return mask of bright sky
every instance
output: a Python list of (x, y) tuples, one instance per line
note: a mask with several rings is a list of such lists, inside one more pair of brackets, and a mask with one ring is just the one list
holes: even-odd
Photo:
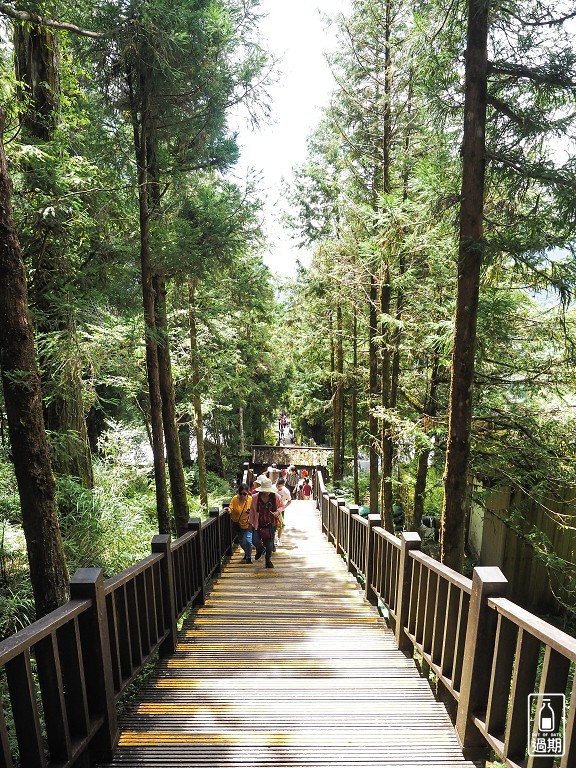
[(296, 259), (308, 264), (309, 257), (304, 250), (296, 248), (288, 232), (283, 229), (278, 220), (285, 204), (281, 198), (282, 178), (290, 182), (292, 167), (302, 164), (306, 155), (306, 139), (321, 118), (321, 107), (327, 106), (334, 82), (323, 53), (335, 49), (334, 33), (327, 29), (322, 16), (333, 16), (350, 8), (348, 0), (261, 0), (260, 9), (266, 15), (261, 24), (262, 41), (267, 41), (267, 48), (279, 59), (277, 83), (270, 90), (273, 124), (264, 126), (256, 133), (241, 126), (239, 141), (242, 153), (238, 171), (243, 174), (246, 168), (253, 167), (261, 177), (261, 194), (265, 202), (265, 228), (272, 245), (263, 259), (273, 272), (288, 276), (295, 275)]

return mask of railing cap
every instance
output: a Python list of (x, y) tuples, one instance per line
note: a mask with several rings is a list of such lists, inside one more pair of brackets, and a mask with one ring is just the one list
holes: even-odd
[(500, 592), (503, 587), (508, 584), (508, 581), (504, 574), (498, 566), (478, 566), (473, 568), (473, 575), (472, 577), (473, 585), (480, 584), (482, 585), (483, 589), (490, 589), (495, 588)]
[(99, 567), (83, 567), (76, 570), (70, 580), (70, 584), (76, 584), (95, 583), (103, 579), (103, 569)]

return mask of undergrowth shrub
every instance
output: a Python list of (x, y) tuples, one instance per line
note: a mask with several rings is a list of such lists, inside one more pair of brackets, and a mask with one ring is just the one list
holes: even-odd
[[(76, 500), (76, 523), (73, 530), (68, 526), (65, 538), (66, 546), (70, 546), (70, 558), (76, 552), (75, 568), (97, 565), (103, 568), (106, 576), (115, 574), (150, 554), (150, 541), (158, 531), (154, 492), (146, 472), (129, 465), (111, 467), (110, 462), (96, 460), (94, 464), (95, 488), (90, 491), (77, 487), (73, 495)], [(90, 562), (95, 553), (99, 562)], [(68, 560), (71, 571), (71, 560)], [(94, 544), (91, 550), (91, 540)]]
[[(230, 498), (232, 491), (232, 487), (230, 483), (215, 473), (208, 471), (207, 476), (208, 497), (209, 507), (216, 506), (220, 506), (223, 500)], [(207, 510), (202, 510), (198, 497), (199, 491), (198, 464), (193, 465), (185, 468), (185, 480), (187, 489), (191, 497), (189, 500), (191, 515), (206, 517)]]

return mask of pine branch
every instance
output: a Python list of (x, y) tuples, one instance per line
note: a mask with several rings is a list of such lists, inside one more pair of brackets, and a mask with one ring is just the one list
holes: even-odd
[(566, 22), (576, 17), (576, 11), (571, 12), (562, 16), (554, 17), (550, 14), (549, 18), (544, 18), (540, 20), (531, 21), (513, 12), (511, 8), (503, 8), (507, 14), (518, 21), (524, 26), (533, 27), (556, 26), (561, 26)]
[(496, 97), (488, 94), (487, 99), (487, 103), (493, 107), (498, 112), (506, 116), (514, 123), (524, 130), (528, 129), (535, 130), (539, 130), (538, 124), (528, 116), (517, 113), (508, 105)]
[(558, 171), (523, 163), (518, 158), (514, 158), (492, 151), (486, 150), (486, 158), (511, 169), (517, 172), (526, 178), (553, 184), (570, 189), (576, 189), (576, 184), (574, 178), (565, 176)]
[(549, 85), (553, 87), (564, 88), (576, 88), (576, 80), (570, 76), (565, 76), (561, 70), (552, 70), (537, 67), (533, 68), (521, 65), (490, 62), (488, 74), (491, 76), (495, 74), (503, 75), (519, 79), (527, 79), (538, 85)]
[(98, 39), (106, 37), (106, 34), (84, 29), (74, 24), (48, 19), (38, 14), (32, 12), (17, 10), (4, 3), (0, 3), (0, 13), (16, 21), (24, 21), (33, 23), (42, 26), (68, 31), (81, 36)]

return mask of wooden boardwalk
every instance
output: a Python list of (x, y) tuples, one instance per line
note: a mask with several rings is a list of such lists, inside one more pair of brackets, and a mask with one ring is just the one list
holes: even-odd
[(160, 663), (132, 709), (121, 720), (120, 741), (112, 767), (121, 768), (223, 768), (242, 765), (257, 768), (319, 767), (372, 768), (379, 766), (442, 768), (475, 765), (463, 759), (452, 724), (442, 704), (436, 702), (427, 682), (418, 673), (413, 662), (396, 649), (393, 637), (321, 533), (319, 519), (310, 502), (294, 502), (287, 511), (287, 527), (282, 546), (274, 555), (275, 569), (265, 569), (263, 560), (250, 565), (241, 564), (238, 550), (215, 584), (205, 604), (182, 628), (176, 655)]

